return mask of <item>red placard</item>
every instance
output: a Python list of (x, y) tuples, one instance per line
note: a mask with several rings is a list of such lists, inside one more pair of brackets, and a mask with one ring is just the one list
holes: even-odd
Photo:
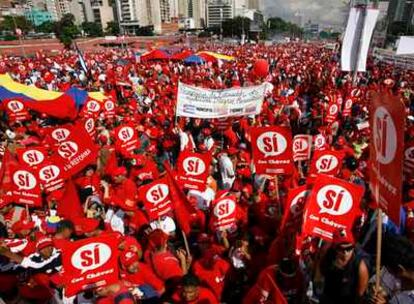
[(406, 144), (404, 154), (404, 169), (408, 171), (410, 171), (414, 170), (414, 141)]
[(22, 121), (30, 120), (31, 116), (29, 112), (25, 106), (24, 101), (20, 99), (8, 99), (10, 100), (5, 100), (3, 101), (6, 112), (10, 123), (14, 123)]
[(402, 197), (402, 191), (404, 140), (405, 106), (400, 100), (398, 96), (393, 96), (386, 93), (374, 93), (370, 116), (370, 125), (372, 128), (370, 144), (370, 160), (371, 164), (370, 187), (377, 203), (388, 215), (395, 224), (399, 225), (400, 221), (400, 212)]
[(307, 197), (310, 193), (306, 185), (295, 188), (289, 189), (283, 217), (281, 225), (281, 230), (288, 227), (291, 227), (300, 229), (302, 222), (303, 214)]
[(89, 98), (85, 104), (84, 104), (80, 114), (81, 117), (90, 117), (97, 118), (100, 113), (102, 109), (102, 106), (100, 102), (96, 100)]
[(183, 187), (189, 189), (195, 189), (201, 191), (205, 191), (212, 157), (213, 156), (209, 153), (202, 154), (198, 153), (194, 153), (186, 150), (181, 152), (178, 159), (177, 163), (178, 181), (182, 183)]
[(104, 108), (104, 115), (106, 119), (111, 119), (115, 118), (116, 112), (116, 108), (115, 103), (111, 100), (113, 99), (106, 99), (103, 106)]
[(116, 150), (125, 155), (129, 155), (133, 153), (133, 150), (138, 149), (140, 146), (138, 135), (135, 129), (132, 124), (128, 124), (126, 125), (120, 126), (115, 129), (115, 144)]
[(326, 137), (322, 134), (317, 134), (319, 135), (315, 135), (313, 139), (314, 141), (314, 142), (313, 146), (315, 151), (322, 151), (327, 149), (327, 144)]
[(154, 220), (167, 214), (172, 210), (172, 204), (169, 187), (168, 180), (164, 177), (153, 182), (147, 185), (143, 186), (139, 188), (140, 198), (143, 202), (146, 210), (151, 220)]
[(257, 174), (266, 174), (270, 175), (279, 174), (291, 174), (293, 170), (292, 149), (292, 138), (290, 129), (283, 127), (274, 126), (270, 127), (258, 127), (252, 128), (251, 134), (252, 138), (252, 144), (254, 164), (255, 164)]
[(312, 136), (310, 135), (296, 135), (293, 140), (293, 159), (294, 161), (298, 161), (309, 160), (311, 155), (312, 140)]
[(15, 203), (20, 204), (27, 205), (31, 207), (41, 207), (42, 203), (40, 183), (37, 177), (37, 173), (27, 166), (19, 166), (13, 170), (11, 179), (12, 183), (12, 198)]
[(65, 176), (71, 176), (77, 173), (90, 164), (96, 162), (97, 154), (97, 148), (91, 138), (82, 125), (76, 125), (71, 131), (68, 137), (55, 148), (55, 152), (56, 162), (60, 164), (63, 167)]
[(225, 196), (215, 200), (212, 204), (212, 212), (211, 216), (212, 226), (216, 231), (220, 231), (231, 230), (235, 227), (237, 219), (237, 205), (235, 196)]
[(320, 174), (318, 173), (329, 175), (337, 175), (342, 167), (342, 161), (344, 157), (344, 153), (336, 151), (329, 150), (325, 151), (315, 151), (312, 161), (310, 172), (312, 174)]
[(99, 237), (89, 238), (73, 242), (68, 242), (65, 246), (65, 250), (62, 251), (62, 255), (63, 275), (66, 279), (65, 290), (65, 296), (73, 296), (82, 291), (90, 289), (104, 286), (115, 283), (118, 279), (118, 239), (110, 235), (104, 235)]
[(84, 125), (83, 126), (88, 133), (92, 139), (94, 139), (96, 134), (95, 119), (91, 117), (83, 121), (80, 122)]
[(37, 167), (44, 163), (45, 160), (47, 159), (48, 155), (46, 148), (42, 147), (30, 147), (28, 148), (22, 148), (16, 149), (16, 153), (18, 157), (19, 162), (23, 165), (33, 167)]
[(325, 119), (326, 123), (331, 123), (335, 121), (336, 121), (339, 111), (339, 107), (337, 103), (333, 102), (329, 105), (327, 112), (326, 118)]
[(306, 205), (302, 232), (304, 236), (318, 236), (325, 240), (330, 241), (334, 232), (339, 229), (345, 229), (347, 233), (351, 233), (355, 219), (362, 214), (360, 207), (360, 203), (364, 193), (364, 188), (354, 184), (332, 177), (320, 175), (316, 180)]
[(41, 184), (45, 192), (48, 193), (52, 192), (63, 187), (65, 183), (65, 176), (63, 167), (59, 163), (55, 162), (51, 162), (47, 161), (38, 168), (38, 177)]
[(351, 115), (352, 110), (353, 102), (352, 98), (349, 98), (345, 101), (343, 109), (342, 114), (343, 117), (347, 117)]

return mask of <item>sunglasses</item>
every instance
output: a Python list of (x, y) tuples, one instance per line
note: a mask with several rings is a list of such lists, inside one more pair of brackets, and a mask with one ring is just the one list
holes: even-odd
[(338, 252), (348, 253), (352, 251), (354, 248), (354, 246), (351, 246), (347, 247), (339, 247), (335, 250)]

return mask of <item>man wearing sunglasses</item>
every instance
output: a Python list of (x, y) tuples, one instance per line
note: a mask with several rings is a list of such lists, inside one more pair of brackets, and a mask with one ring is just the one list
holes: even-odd
[(367, 255), (360, 249), (355, 247), (355, 243), (352, 234), (344, 230), (339, 230), (334, 233), (332, 245), (321, 259), (320, 268), (320, 272), (324, 279), (324, 286), (323, 293), (320, 300), (320, 304), (340, 304), (344, 303), (349, 304), (360, 303), (362, 297), (367, 290), (369, 277)]

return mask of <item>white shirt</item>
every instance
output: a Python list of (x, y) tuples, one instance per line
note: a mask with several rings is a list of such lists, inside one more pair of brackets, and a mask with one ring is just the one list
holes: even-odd
[(175, 222), (174, 221), (171, 217), (167, 216), (160, 219), (161, 220), (152, 221), (150, 224), (150, 225), (153, 230), (157, 229), (161, 229), (164, 233), (169, 234), (175, 232), (176, 228)]
[(221, 176), (224, 184), (228, 183), (226, 184), (232, 185), (235, 179), (235, 170), (233, 164), (231, 160), (227, 155), (228, 154), (222, 154), (219, 158), (219, 165)]

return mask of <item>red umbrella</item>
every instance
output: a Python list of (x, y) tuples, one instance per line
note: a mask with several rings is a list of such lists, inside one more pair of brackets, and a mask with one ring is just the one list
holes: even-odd
[(141, 61), (156, 60), (166, 60), (170, 59), (170, 56), (168, 54), (161, 50), (153, 50), (141, 56)]

